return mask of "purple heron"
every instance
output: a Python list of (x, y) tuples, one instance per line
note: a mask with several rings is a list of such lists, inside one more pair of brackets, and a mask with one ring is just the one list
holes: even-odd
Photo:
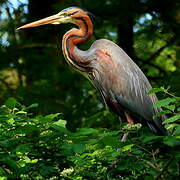
[(123, 122), (127, 121), (128, 123), (133, 124), (137, 122), (148, 125), (152, 132), (158, 135), (167, 135), (168, 133), (162, 124), (164, 117), (155, 117), (154, 115), (162, 110), (161, 108), (154, 108), (153, 104), (158, 100), (155, 94), (147, 96), (147, 92), (152, 89), (151, 85), (144, 74), (128, 55), (117, 45), (110, 40), (104, 39), (96, 40), (87, 51), (83, 51), (78, 48), (78, 45), (90, 39), (93, 33), (93, 26), (91, 13), (78, 7), (71, 7), (61, 11), (57, 14), (25, 25), (18, 28), (21, 29), (33, 27), (48, 24), (74, 23), (77, 27), (70, 30), (63, 36), (62, 44), (62, 48), (65, 58), (69, 65), (81, 73), (92, 82), (92, 83), (100, 93), (105, 102), (112, 110), (118, 114)]

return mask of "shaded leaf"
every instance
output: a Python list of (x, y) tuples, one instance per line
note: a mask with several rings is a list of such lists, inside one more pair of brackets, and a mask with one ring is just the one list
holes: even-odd
[(94, 134), (98, 134), (99, 131), (97, 129), (89, 128), (82, 128), (78, 130), (77, 133), (77, 134), (82, 135), (87, 135)]
[(15, 98), (10, 98), (6, 100), (5, 103), (6, 106), (11, 109), (15, 108), (17, 102)]
[(180, 135), (180, 126), (178, 126), (175, 130), (173, 134), (173, 135), (178, 136)]
[(163, 140), (164, 144), (165, 144), (172, 147), (180, 145), (180, 140), (173, 136), (166, 136)]
[(29, 109), (38, 107), (38, 103), (34, 103), (29, 106), (25, 108), (28, 109)]
[(144, 137), (142, 142), (145, 143), (147, 143), (153, 140), (161, 139), (162, 137), (161, 136), (157, 136), (153, 135), (154, 136), (146, 136)]
[(83, 153), (85, 150), (85, 145), (81, 144), (73, 144), (73, 148), (72, 148), (75, 153)]
[(16, 147), (16, 152), (29, 152), (31, 150), (31, 146), (33, 145), (30, 144), (20, 144), (20, 145)]

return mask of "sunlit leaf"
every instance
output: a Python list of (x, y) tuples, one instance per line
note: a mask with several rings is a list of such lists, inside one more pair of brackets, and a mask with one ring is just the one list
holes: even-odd
[(54, 124), (60, 126), (64, 128), (66, 128), (67, 121), (63, 120), (59, 120), (53, 123)]
[(153, 94), (159, 92), (164, 92), (165, 90), (165, 89), (161, 87), (162, 88), (154, 88), (152, 89), (147, 93), (148, 95)]
[(158, 101), (154, 104), (154, 107), (164, 107), (170, 104), (171, 103), (176, 101), (176, 99), (174, 98), (165, 98), (167, 99), (163, 99)]
[(130, 145), (123, 146), (121, 149), (122, 152), (131, 150), (131, 148), (135, 145), (133, 144), (128, 144)]
[(168, 106), (163, 106), (166, 108), (172, 111), (174, 111), (176, 107), (175, 105), (166, 105)]
[(27, 112), (23, 111), (19, 111), (15, 114), (27, 114)]
[(164, 121), (163, 120), (163, 124), (170, 123), (180, 120), (180, 115), (176, 115), (172, 117), (167, 119)]
[(154, 116), (159, 117), (161, 116), (164, 115), (171, 113), (171, 111), (169, 110), (164, 110), (159, 112)]

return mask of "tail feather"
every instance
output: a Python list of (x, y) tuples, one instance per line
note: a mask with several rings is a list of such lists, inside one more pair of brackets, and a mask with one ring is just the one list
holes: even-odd
[(167, 130), (166, 129), (162, 124), (163, 123), (158, 123), (158, 124), (153, 121), (147, 123), (152, 132), (157, 135), (162, 136), (160, 135), (166, 136), (170, 135), (170, 132)]

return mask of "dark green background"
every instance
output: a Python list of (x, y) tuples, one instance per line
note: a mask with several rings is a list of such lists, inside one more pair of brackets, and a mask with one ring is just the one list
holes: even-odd
[[(179, 31), (180, 17), (179, 0), (94, 0), (79, 0), (75, 1), (71, 0), (51, 0), (47, 1), (33, 0), (29, 0), (27, 4), (19, 3), (18, 9), (14, 7), (11, 1), (4, 0), (0, 2), (0, 65), (0, 100), (1, 104), (9, 97), (14, 97), (19, 101), (26, 105), (34, 103), (40, 104), (35, 113), (42, 114), (61, 112), (68, 123), (68, 129), (74, 129), (77, 127), (107, 127), (116, 128), (118, 121), (116, 116), (106, 111), (102, 103), (98, 94), (94, 88), (84, 77), (73, 70), (68, 66), (63, 56), (61, 48), (62, 35), (74, 25), (64, 24), (56, 26), (50, 25), (19, 31), (15, 29), (22, 25), (54, 14), (65, 8), (72, 6), (78, 6), (86, 9), (95, 15), (95, 32), (91, 40), (80, 47), (83, 49), (88, 49), (92, 42), (101, 38), (106, 38), (115, 42), (124, 49), (127, 53), (140, 67), (151, 82), (153, 87), (170, 86), (172, 91), (178, 96), (180, 89), (179, 77), (180, 78), (179, 62), (180, 53), (178, 52), (180, 39)], [(29, 11), (24, 11), (25, 7)]]

